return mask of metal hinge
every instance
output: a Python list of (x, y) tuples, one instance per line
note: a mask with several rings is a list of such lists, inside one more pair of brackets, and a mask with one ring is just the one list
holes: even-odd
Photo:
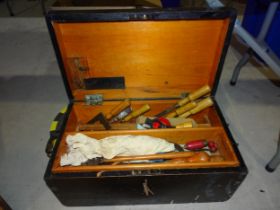
[(103, 95), (101, 94), (93, 94), (89, 95), (85, 95), (85, 101), (87, 105), (101, 105), (103, 102)]

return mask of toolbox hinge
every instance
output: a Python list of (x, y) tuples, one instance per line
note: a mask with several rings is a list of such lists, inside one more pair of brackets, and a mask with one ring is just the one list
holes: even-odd
[(85, 95), (85, 101), (87, 105), (101, 105), (103, 102), (103, 95), (101, 94), (93, 94), (89, 95)]

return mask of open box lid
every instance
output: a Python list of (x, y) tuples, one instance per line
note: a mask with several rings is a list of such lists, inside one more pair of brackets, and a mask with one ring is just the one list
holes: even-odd
[(226, 8), (212, 10), (205, 9), (197, 10), (171, 9), (165, 10), (123, 10), (101, 11), (49, 11), (46, 17), (48, 26), (68, 95), (71, 100), (84, 100), (86, 95), (95, 94), (103, 94), (104, 99), (137, 98), (178, 98), (184, 93), (190, 92), (206, 84), (212, 88), (211, 94), (215, 95), (226, 53), (228, 48), (236, 14), (234, 10)]

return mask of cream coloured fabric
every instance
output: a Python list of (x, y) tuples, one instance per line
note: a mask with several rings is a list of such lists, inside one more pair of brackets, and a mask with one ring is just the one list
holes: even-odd
[(123, 135), (107, 137), (99, 140), (92, 138), (80, 133), (73, 135), (68, 135), (66, 140), (68, 147), (68, 152), (61, 157), (60, 166), (71, 165), (76, 166), (80, 165), (90, 159), (98, 157), (103, 157), (107, 159), (110, 159), (116, 156), (144, 155), (153, 154), (164, 152), (175, 151), (174, 144), (170, 143), (163, 139), (153, 137), (144, 135)]

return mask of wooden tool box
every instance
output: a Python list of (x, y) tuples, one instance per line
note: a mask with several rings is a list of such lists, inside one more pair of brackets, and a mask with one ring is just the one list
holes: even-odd
[[(227, 8), (212, 10), (204, 9), (198, 10), (171, 9), (167, 10), (81, 11), (50, 11), (46, 17), (49, 30), (69, 99), (69, 104), (63, 124), (63, 128), (52, 152), (44, 178), (48, 186), (62, 203), (69, 206), (84, 205), (107, 205), (206, 202), (224, 201), (230, 198), (247, 175), (247, 169), (238, 150), (217, 103), (215, 101), (215, 96), (227, 50), (229, 45), (235, 17), (235, 11)], [(59, 162), (61, 155), (67, 151), (67, 146), (65, 141), (67, 134), (75, 134), (79, 125), (84, 124), (100, 112), (107, 113), (122, 100), (130, 99), (133, 108), (137, 109), (144, 104), (150, 104), (151, 110), (144, 115), (152, 116), (174, 104), (184, 95), (189, 93), (206, 84), (213, 88), (210, 95), (214, 102), (214, 106), (206, 109), (192, 117), (198, 122), (205, 122), (205, 115), (211, 122), (211, 127), (153, 129), (143, 130), (130, 130), (82, 131), (80, 132), (97, 139), (119, 134), (146, 135), (163, 138), (171, 142), (182, 144), (195, 139), (209, 139), (217, 143), (224, 160), (219, 162), (170, 164), (163, 167), (159, 164), (140, 164), (133, 167), (123, 167), (119, 165), (104, 168), (94, 165), (70, 166), (60, 166)], [(104, 171), (101, 176), (99, 171)]]

